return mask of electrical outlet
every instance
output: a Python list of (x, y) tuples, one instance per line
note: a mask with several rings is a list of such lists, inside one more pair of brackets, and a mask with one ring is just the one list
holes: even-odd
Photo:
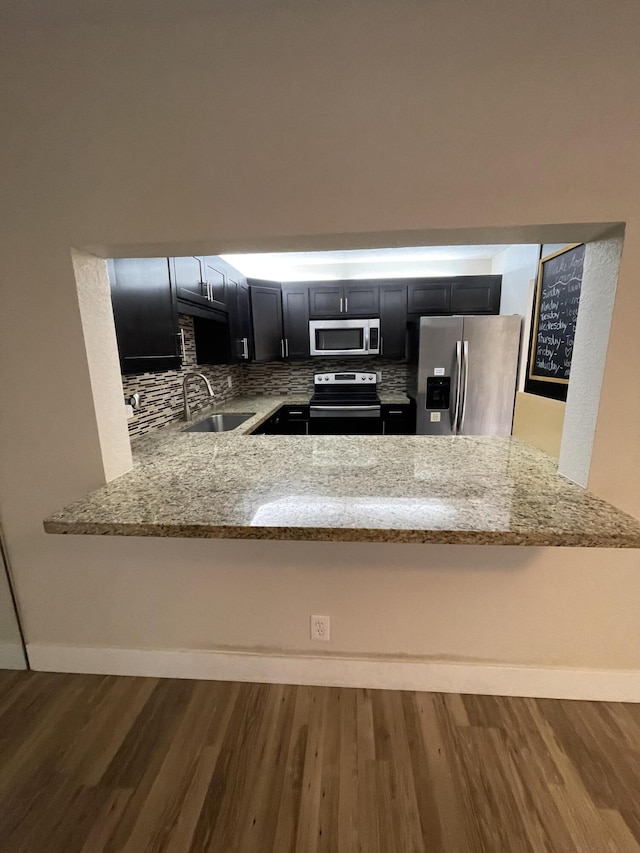
[(378, 384), (382, 382), (382, 371), (380, 370), (375, 372), (377, 373), (377, 382)]
[(229, 388), (232, 388), (233, 384), (233, 379), (231, 375), (228, 375), (227, 379), (227, 383)]
[(311, 615), (310, 620), (310, 635), (312, 640), (328, 642), (330, 639), (330, 617), (322, 615)]

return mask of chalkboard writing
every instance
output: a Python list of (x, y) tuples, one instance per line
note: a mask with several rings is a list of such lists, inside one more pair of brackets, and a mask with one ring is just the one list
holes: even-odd
[(539, 268), (529, 375), (530, 379), (554, 382), (567, 383), (569, 379), (581, 289), (585, 246), (581, 244), (555, 254), (540, 262)]

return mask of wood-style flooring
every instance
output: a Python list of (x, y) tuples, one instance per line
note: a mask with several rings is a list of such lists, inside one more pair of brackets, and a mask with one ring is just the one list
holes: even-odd
[(0, 852), (75, 853), (169, 851), (344, 853), (476, 853), (512, 853), (640, 851), (640, 709), (638, 705), (156, 679), (0, 672)]

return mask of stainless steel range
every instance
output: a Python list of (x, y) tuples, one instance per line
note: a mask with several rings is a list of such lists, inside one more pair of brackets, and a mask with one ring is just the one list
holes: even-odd
[(310, 417), (314, 423), (313, 433), (345, 434), (354, 433), (381, 433), (381, 403), (378, 395), (377, 374), (373, 372), (341, 372), (339, 373), (319, 373), (314, 375), (314, 394), (310, 402)]

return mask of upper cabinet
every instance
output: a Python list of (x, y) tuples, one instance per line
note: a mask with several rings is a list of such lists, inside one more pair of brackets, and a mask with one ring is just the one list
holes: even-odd
[(451, 285), (450, 280), (428, 279), (416, 279), (408, 283), (408, 314), (429, 315), (447, 314), (451, 312)]
[(182, 362), (182, 341), (179, 330), (175, 288), (170, 275), (168, 258), (128, 258), (109, 261), (112, 303), (122, 374), (179, 368)]
[(453, 281), (451, 285), (451, 314), (498, 314), (500, 309), (501, 289), (501, 276), (472, 276)]
[(283, 331), (282, 298), (281, 286), (278, 282), (253, 280), (249, 280), (250, 287), (253, 336), (253, 352), (254, 360), (265, 362), (283, 359), (286, 355)]
[(226, 302), (227, 290), (227, 265), (218, 257), (202, 257), (188, 256), (171, 258), (170, 263), (181, 313), (191, 314), (202, 317), (194, 308), (223, 311), (227, 310)]
[(285, 357), (295, 360), (308, 358), (310, 354), (309, 321), (309, 286), (303, 283), (282, 283), (282, 292), (283, 334), (285, 346)]
[(379, 286), (377, 282), (337, 282), (317, 283), (309, 284), (309, 318), (316, 319), (343, 317), (364, 317), (377, 316), (379, 309)]
[(227, 305), (229, 312), (230, 338), (231, 344), (231, 361), (240, 363), (250, 361), (252, 349), (252, 333), (250, 291), (247, 280), (239, 274), (228, 277)]
[(330, 318), (342, 313), (344, 304), (343, 287), (339, 284), (328, 282), (326, 283), (316, 283), (310, 284), (308, 289), (309, 299), (309, 314), (310, 318)]
[(344, 315), (351, 317), (370, 317), (377, 316), (379, 312), (379, 300), (380, 282), (371, 282), (363, 281), (361, 282), (355, 282), (345, 283), (343, 287), (344, 303)]
[(467, 276), (438, 279), (417, 279), (408, 281), (408, 315), (469, 314), (498, 314), (500, 306), (501, 276)]
[(380, 356), (388, 358), (404, 358), (406, 354), (407, 297), (407, 287), (402, 281), (395, 284), (386, 283), (379, 286), (380, 313)]
[(221, 364), (305, 359), (310, 356), (309, 319), (380, 318), (381, 356), (387, 358), (405, 358), (407, 319), (422, 315), (475, 314), (499, 314), (501, 276), (470, 276), (430, 279), (351, 280), (319, 282), (278, 282), (248, 279), (219, 256), (172, 258), (115, 259), (109, 262), (116, 330), (123, 373), (176, 368), (182, 364), (182, 340), (179, 332), (178, 313), (193, 315), (197, 361), (203, 364)]

